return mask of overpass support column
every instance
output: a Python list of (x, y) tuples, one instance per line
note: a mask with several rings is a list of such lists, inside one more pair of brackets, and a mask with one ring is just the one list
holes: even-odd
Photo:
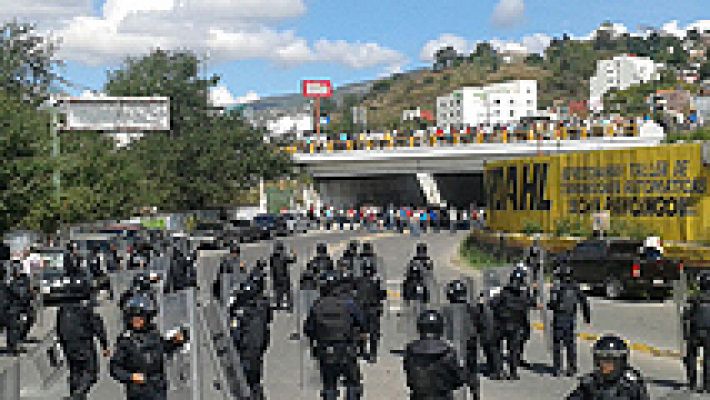
[(424, 194), (426, 200), (429, 205), (439, 205), (442, 201), (440, 192), (436, 181), (433, 175), (428, 173), (417, 173), (417, 179)]

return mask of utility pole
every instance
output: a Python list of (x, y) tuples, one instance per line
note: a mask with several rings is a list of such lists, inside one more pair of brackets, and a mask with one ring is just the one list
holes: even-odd
[(52, 158), (55, 163), (53, 176), (53, 180), (55, 191), (55, 198), (58, 204), (61, 198), (61, 173), (58, 164), (58, 159), (60, 155), (60, 139), (58, 129), (59, 118), (58, 117), (58, 111), (55, 106), (55, 104), (51, 104), (49, 111), (51, 116), (50, 129), (52, 140)]

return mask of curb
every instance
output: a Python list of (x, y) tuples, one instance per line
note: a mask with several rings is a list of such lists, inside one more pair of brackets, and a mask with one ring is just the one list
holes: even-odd
[[(682, 355), (680, 351), (665, 349), (658, 348), (648, 344), (642, 343), (638, 343), (627, 341), (630, 350), (650, 355), (654, 357), (676, 359), (682, 359)], [(597, 334), (581, 332), (577, 333), (577, 337), (585, 341), (597, 341), (601, 336)], [(544, 331), (544, 324), (540, 322), (535, 322), (531, 324), (532, 329), (539, 331)]]

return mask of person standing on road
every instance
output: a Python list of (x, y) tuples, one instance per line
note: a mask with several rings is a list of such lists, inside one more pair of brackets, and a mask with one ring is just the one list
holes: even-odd
[(364, 354), (369, 363), (375, 363), (377, 358), (377, 348), (380, 336), (381, 336), (380, 321), (384, 308), (383, 303), (386, 298), (386, 292), (383, 287), (383, 283), (377, 272), (373, 259), (362, 259), (362, 276), (356, 278), (356, 299), (364, 313), (366, 325), (366, 331), (369, 337), (369, 346), (368, 351), (365, 351), (365, 341), (361, 342), (360, 354)]
[(321, 296), (313, 305), (309, 311), (304, 328), (304, 333), (309, 339), (314, 353), (320, 364), (320, 371), (323, 387), (321, 394), (323, 400), (335, 400), (339, 398), (338, 383), (340, 376), (344, 378), (347, 400), (359, 400), (363, 394), (362, 378), (357, 360), (357, 342), (365, 326), (365, 319), (355, 300), (338, 290), (339, 282), (339, 275), (334, 271), (327, 271), (322, 275), (320, 288)]
[(167, 400), (167, 380), (165, 368), (165, 357), (179, 350), (185, 342), (185, 332), (179, 330), (168, 338), (164, 338), (160, 333), (152, 320), (158, 312), (155, 303), (146, 295), (137, 295), (127, 302), (127, 312), (129, 319), (128, 327), (118, 338), (115, 345), (115, 350), (110, 362), (110, 376), (125, 386), (127, 400)]
[(428, 255), (428, 251), (426, 243), (418, 243), (416, 246), (416, 252), (414, 258), (411, 260), (414, 262), (420, 263), (427, 271), (432, 272), (434, 267), (433, 262)]
[(430, 400), (449, 400), (453, 398), (453, 392), (466, 383), (467, 375), (464, 369), (459, 363), (459, 359), (455, 349), (445, 341), (441, 339), (444, 328), (443, 318), (439, 312), (434, 310), (428, 310), (421, 313), (417, 320), (417, 329), (421, 338), (407, 344), (404, 353), (403, 366), (406, 376), (407, 385), (410, 390), (410, 399), (415, 400), (425, 399)]
[(240, 248), (238, 244), (234, 243), (230, 243), (229, 250), (229, 254), (221, 260), (217, 274), (212, 286), (212, 293), (214, 298), (220, 300), (222, 299), (223, 280), (225, 274), (234, 274), (232, 281), (235, 281), (241, 283), (246, 279), (246, 265), (240, 258)]
[(511, 274), (509, 284), (504, 287), (499, 295), (494, 300), (492, 307), (498, 319), (498, 324), (501, 330), (502, 337), (505, 342), (508, 353), (509, 373), (508, 378), (512, 380), (519, 380), (518, 371), (523, 355), (523, 343), (525, 342), (530, 323), (529, 318), (529, 310), (535, 306), (535, 301), (525, 287), (525, 277), (521, 270), (516, 270)]
[(459, 280), (454, 280), (447, 285), (446, 293), (447, 299), (450, 304), (457, 304), (465, 306), (465, 314), (460, 317), (464, 318), (462, 325), (468, 327), (467, 337), (461, 338), (465, 346), (465, 350), (464, 365), (466, 369), (467, 383), (471, 394), (474, 400), (480, 400), (480, 387), (478, 375), (478, 337), (481, 330), (481, 313), (480, 306), (469, 303), (468, 289), (463, 281)]
[(16, 262), (12, 262), (10, 269), (11, 273), (4, 283), (6, 289), (7, 301), (4, 310), (5, 318), (6, 340), (8, 352), (13, 355), (18, 355), (20, 350), (19, 346), (25, 339), (29, 331), (33, 321), (31, 302), (33, 295), (29, 277), (22, 272), (22, 266)]
[(317, 277), (325, 271), (329, 271), (334, 270), (334, 264), (328, 253), (328, 249), (326, 244), (321, 242), (317, 244), (316, 249), (316, 253), (315, 257), (310, 260), (307, 265), (307, 269), (313, 272), (313, 276)]
[(562, 360), (562, 345), (564, 343), (567, 361), (567, 376), (574, 376), (577, 372), (577, 357), (576, 350), (577, 346), (575, 329), (578, 306), (581, 308), (585, 323), (590, 324), (590, 307), (586, 296), (581, 290), (579, 286), (572, 278), (572, 271), (570, 265), (562, 265), (558, 271), (559, 282), (555, 283), (550, 293), (550, 299), (547, 306), (553, 313), (552, 327), (553, 331), (553, 367), (555, 376), (560, 376)]
[(57, 313), (57, 333), (59, 343), (67, 361), (69, 370), (69, 381), (70, 396), (65, 400), (86, 400), (91, 387), (98, 381), (99, 366), (95, 346), (94, 338), (98, 339), (102, 349), (103, 356), (108, 357), (110, 353), (103, 320), (100, 315), (95, 312), (91, 303), (90, 283), (87, 283), (77, 290), (76, 298), (59, 306)]
[(349, 242), (347, 247), (342, 256), (338, 262), (338, 269), (341, 271), (346, 270), (352, 273), (355, 271), (355, 264), (357, 261), (359, 243), (353, 240)]
[(566, 397), (566, 400), (650, 400), (642, 375), (628, 365), (629, 351), (628, 347), (622, 339), (614, 335), (602, 336), (594, 345), (593, 350), (594, 367), (595, 371), (581, 378), (578, 387)]
[(486, 368), (489, 379), (496, 380), (503, 380), (501, 349), (502, 338), (495, 312), (492, 307), (495, 302), (495, 297), (499, 294), (494, 294), (493, 290), (489, 289), (487, 294), (479, 296), (480, 323), (479, 327), (480, 331), (479, 337), (481, 347), (486, 358)]
[(277, 309), (287, 310), (291, 310), (293, 306), (291, 287), (291, 282), (289, 266), (296, 262), (296, 254), (287, 252), (283, 242), (277, 241), (274, 245), (274, 250), (270, 258), (270, 267)]
[[(710, 272), (704, 271), (699, 274), (697, 279), (700, 292), (688, 299), (689, 306), (683, 311), (683, 330), (685, 340), (687, 340), (687, 354), (683, 361), (686, 369), (688, 384), (690, 390), (696, 389), (700, 393), (710, 393)], [(703, 376), (702, 385), (697, 386), (697, 358), (699, 354), (698, 350), (703, 348)]]
[(230, 333), (235, 348), (238, 352), (247, 382), (250, 388), (252, 400), (261, 400), (265, 399), (262, 385), (263, 367), (263, 357), (270, 342), (270, 324), (273, 318), (273, 311), (267, 298), (260, 292), (258, 287), (251, 282), (243, 282), (234, 297), (236, 301), (229, 305), (230, 325)]

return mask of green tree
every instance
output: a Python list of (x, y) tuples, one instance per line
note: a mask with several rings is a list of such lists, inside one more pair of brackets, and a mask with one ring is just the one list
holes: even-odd
[(234, 112), (219, 113), (211, 107), (208, 100), (209, 90), (220, 80), (216, 75), (206, 79), (199, 76), (200, 62), (192, 52), (169, 52), (158, 50), (144, 57), (128, 59), (122, 69), (109, 74), (106, 90), (110, 95), (133, 96), (168, 96), (171, 100), (171, 135), (152, 134), (133, 145), (129, 151), (133, 163), (140, 166), (142, 178), (139, 182), (139, 186), (145, 194), (136, 202), (172, 210), (196, 209), (234, 204), (240, 193), (257, 185), (260, 178), (270, 179), (290, 172), (289, 159), (262, 140), (262, 133), (252, 129)]
[(58, 76), (52, 71), (59, 62), (54, 57), (56, 45), (45, 36), (36, 33), (33, 25), (24, 23), (10, 22), (0, 26), (0, 80), (3, 84), (3, 89), (9, 94), (36, 105), (47, 99), (52, 84)]

